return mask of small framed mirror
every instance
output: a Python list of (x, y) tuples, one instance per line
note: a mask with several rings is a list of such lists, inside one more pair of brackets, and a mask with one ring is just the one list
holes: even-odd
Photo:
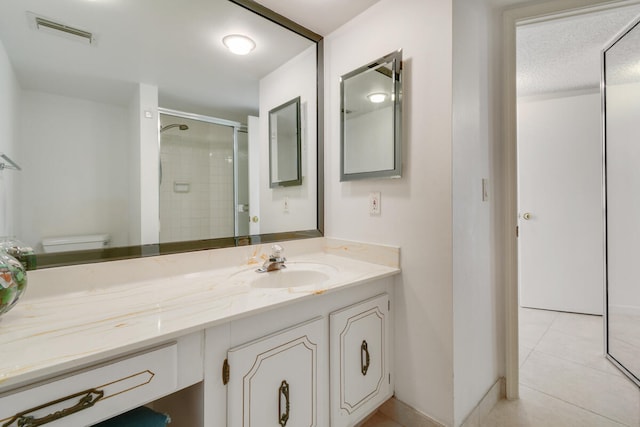
[(341, 181), (371, 178), (401, 178), (402, 151), (401, 144), (402, 51), (398, 50), (342, 76), (341, 85)]
[(301, 156), (301, 138), (300, 97), (297, 97), (269, 111), (269, 146), (270, 168), (270, 187), (302, 185)]

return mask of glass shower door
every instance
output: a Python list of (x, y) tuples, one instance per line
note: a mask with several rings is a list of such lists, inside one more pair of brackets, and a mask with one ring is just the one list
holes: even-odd
[(234, 138), (235, 128), (226, 124), (220, 124), (176, 115), (160, 114), (160, 155), (161, 159), (160, 208), (160, 243), (231, 237), (235, 235), (235, 199)]

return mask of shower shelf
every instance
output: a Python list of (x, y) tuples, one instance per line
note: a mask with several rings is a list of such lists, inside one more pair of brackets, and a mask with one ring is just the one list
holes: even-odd
[(21, 171), (22, 170), (20, 166), (12, 160), (6, 155), (4, 154), (0, 154), (0, 157), (6, 161), (6, 163), (4, 162), (0, 162), (0, 170), (8, 169)]

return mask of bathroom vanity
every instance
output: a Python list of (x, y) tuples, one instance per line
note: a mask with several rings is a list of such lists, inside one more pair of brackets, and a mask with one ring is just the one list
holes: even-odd
[(287, 269), (279, 272), (255, 273), (271, 248), (269, 244), (32, 271), (26, 297), (0, 320), (0, 426), (35, 425), (38, 419), (47, 419), (50, 426), (88, 426), (142, 405), (170, 414), (175, 425), (233, 426), (268, 425), (349, 426), (362, 419), (393, 394), (392, 354), (393, 276), (399, 273), (399, 249), (321, 238), (284, 242)]

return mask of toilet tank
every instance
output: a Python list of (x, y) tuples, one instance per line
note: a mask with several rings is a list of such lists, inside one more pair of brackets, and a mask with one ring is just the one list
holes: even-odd
[(45, 253), (52, 253), (72, 251), (97, 249), (101, 249), (107, 247), (109, 243), (109, 234), (93, 234), (91, 235), (86, 235), (66, 236), (47, 238), (43, 239), (42, 244)]

